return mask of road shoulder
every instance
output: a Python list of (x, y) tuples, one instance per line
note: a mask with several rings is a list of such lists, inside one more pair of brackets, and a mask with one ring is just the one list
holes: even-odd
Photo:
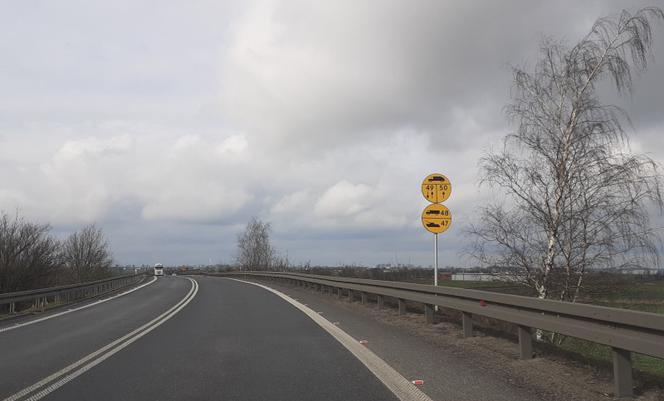
[[(395, 309), (377, 310), (375, 304), (364, 305), (311, 290), (270, 282), (260, 282), (285, 294), (305, 304), (358, 340), (364, 340), (372, 351), (409, 380), (421, 379), (425, 382), (419, 388), (435, 400), (576, 400), (608, 400), (612, 391), (611, 379), (582, 365), (548, 358), (537, 358), (526, 361), (518, 359), (515, 344), (507, 340), (479, 334), (471, 338), (463, 338), (459, 327), (452, 323), (443, 322), (433, 325), (426, 325), (421, 314), (410, 313), (399, 317)], [(643, 400), (651, 399), (648, 395)]]

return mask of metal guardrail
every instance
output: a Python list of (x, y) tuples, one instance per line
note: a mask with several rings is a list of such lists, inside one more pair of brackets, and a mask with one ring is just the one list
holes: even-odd
[(664, 315), (660, 314), (583, 304), (571, 303), (477, 290), (440, 287), (418, 284), (294, 273), (239, 272), (235, 273), (219, 273), (211, 275), (253, 277), (284, 281), (303, 286), (313, 287), (321, 291), (328, 291), (342, 297), (344, 292), (352, 301), (358, 293), (365, 304), (368, 293), (376, 296), (378, 307), (383, 307), (385, 297), (396, 298), (400, 315), (406, 312), (405, 302), (410, 301), (424, 304), (426, 322), (433, 323), (435, 305), (461, 311), (464, 336), (472, 336), (472, 315), (479, 315), (512, 323), (518, 326), (519, 352), (521, 358), (530, 359), (533, 355), (533, 329), (540, 329), (610, 346), (613, 354), (613, 363), (615, 394), (620, 397), (632, 397), (633, 391), (631, 352), (638, 353), (664, 359)]
[(127, 275), (78, 284), (7, 293), (0, 294), (0, 306), (9, 305), (9, 314), (17, 314), (17, 304), (32, 302), (28, 309), (43, 311), (49, 303), (61, 304), (94, 297), (111, 292), (136, 284), (145, 277), (144, 273), (135, 275)]

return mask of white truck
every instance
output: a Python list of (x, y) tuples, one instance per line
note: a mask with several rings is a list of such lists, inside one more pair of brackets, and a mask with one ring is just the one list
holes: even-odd
[(164, 274), (164, 269), (162, 264), (160, 263), (156, 263), (154, 267), (154, 276), (163, 276)]

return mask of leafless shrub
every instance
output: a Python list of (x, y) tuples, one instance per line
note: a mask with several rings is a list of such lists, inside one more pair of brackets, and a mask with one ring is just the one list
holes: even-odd
[(48, 286), (54, 282), (56, 272), (59, 266), (59, 246), (58, 241), (49, 235), (50, 226), (32, 223), (25, 220), (17, 215), (13, 218), (5, 213), (0, 213), (0, 293), (24, 290)]
[(247, 270), (269, 270), (273, 267), (273, 263), (276, 253), (270, 242), (270, 237), (271, 227), (270, 223), (262, 221), (254, 217), (249, 221), (244, 232), (238, 236), (237, 244), (238, 250), (237, 262), (242, 269)]
[(79, 231), (72, 234), (64, 241), (62, 248), (62, 260), (66, 269), (70, 274), (73, 280), (77, 282), (99, 279), (109, 276), (112, 263), (112, 259), (108, 244), (105, 238), (102, 230), (94, 225), (87, 225)]

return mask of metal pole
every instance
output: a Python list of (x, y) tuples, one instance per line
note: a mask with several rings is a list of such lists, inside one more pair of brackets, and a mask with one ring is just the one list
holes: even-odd
[[(438, 283), (438, 235), (436, 232), (434, 235), (434, 285), (437, 289)], [(434, 309), (437, 313), (438, 309), (438, 305), (435, 305)]]
[(438, 234), (434, 234), (434, 286), (438, 287)]

